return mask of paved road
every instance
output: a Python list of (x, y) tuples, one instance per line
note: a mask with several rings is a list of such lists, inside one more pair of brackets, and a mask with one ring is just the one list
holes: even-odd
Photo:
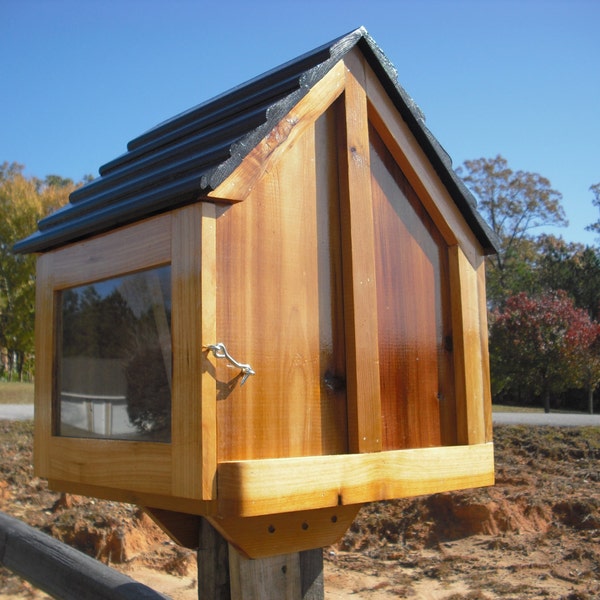
[(600, 426), (600, 415), (577, 414), (567, 413), (535, 413), (508, 412), (504, 413), (493, 413), (493, 422), (497, 424), (513, 424), (536, 425), (571, 426)]
[[(505, 413), (493, 413), (493, 419), (494, 423), (501, 424), (518, 424), (541, 425), (568, 426), (600, 426), (600, 415), (575, 414), (565, 413), (529, 413), (507, 412)], [(0, 404), (0, 419), (24, 420), (33, 418), (33, 405)]]
[(29, 404), (0, 404), (0, 419), (19, 420), (33, 419), (33, 405)]

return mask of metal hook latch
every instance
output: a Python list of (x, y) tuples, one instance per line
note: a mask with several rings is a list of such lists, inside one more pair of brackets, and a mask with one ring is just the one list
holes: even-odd
[(232, 364), (227, 366), (233, 366), (239, 368), (243, 374), (243, 376), (240, 385), (242, 387), (250, 375), (255, 375), (255, 372), (252, 367), (248, 364), (241, 363), (234, 359), (228, 352), (223, 342), (211, 345), (205, 346), (204, 347), (207, 351), (211, 351), (215, 357), (220, 359), (223, 358), (227, 359)]

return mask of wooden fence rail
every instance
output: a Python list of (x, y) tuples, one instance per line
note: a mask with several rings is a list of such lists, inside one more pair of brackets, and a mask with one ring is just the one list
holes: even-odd
[(41, 590), (61, 600), (169, 600), (167, 597), (53, 538), (0, 511), (0, 563)]

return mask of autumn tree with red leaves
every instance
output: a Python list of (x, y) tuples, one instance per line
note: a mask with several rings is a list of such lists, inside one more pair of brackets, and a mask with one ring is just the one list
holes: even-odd
[(589, 318), (587, 311), (575, 307), (572, 299), (562, 290), (533, 297), (520, 293), (507, 299), (504, 308), (493, 313), (490, 340), (493, 385), (495, 394), (503, 393), (518, 397), (523, 391), (542, 399), (545, 412), (550, 412), (551, 398), (572, 387), (586, 386), (592, 399), (594, 390), (600, 382), (600, 326)]
[(579, 317), (567, 334), (567, 343), (572, 350), (570, 355), (571, 365), (579, 386), (583, 387), (587, 392), (588, 413), (593, 414), (594, 410), (594, 391), (600, 384), (600, 324), (589, 319), (585, 311), (579, 311)]

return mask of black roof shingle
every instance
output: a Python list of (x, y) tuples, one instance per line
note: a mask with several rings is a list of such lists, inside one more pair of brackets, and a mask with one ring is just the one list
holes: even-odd
[(69, 204), (39, 222), (37, 232), (16, 244), (14, 250), (20, 253), (45, 251), (197, 200), (216, 188), (228, 177), (244, 158), (312, 87), (350, 50), (356, 46), (360, 48), (406, 122), (486, 252), (495, 252), (495, 236), (476, 210), (476, 201), (452, 169), (450, 158), (427, 128), (421, 111), (398, 83), (395, 69), (363, 27), (276, 68), (164, 122), (129, 142), (126, 153), (99, 168), (100, 177), (71, 193)]

